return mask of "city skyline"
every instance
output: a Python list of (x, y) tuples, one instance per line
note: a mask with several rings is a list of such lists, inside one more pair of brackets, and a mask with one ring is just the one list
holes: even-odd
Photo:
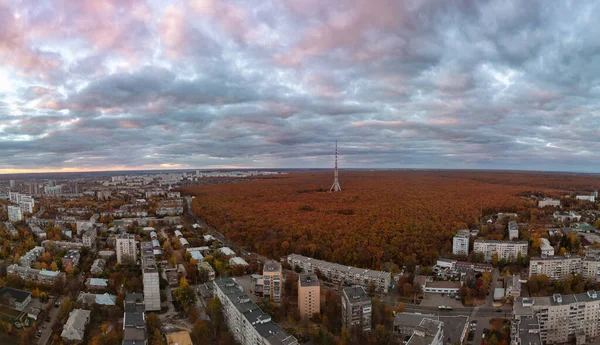
[(339, 140), (340, 168), (481, 169), (600, 172), (600, 145), (594, 130), (600, 126), (600, 61), (597, 57), (600, 7), (592, 1), (549, 3), (542, 1), (462, 1), (452, 2), (355, 0), (342, 4), (312, 0), (268, 1), (199, 0), (164, 2), (103, 0), (70, 2), (30, 1), (0, 3), (0, 101), (0, 174), (13, 173), (147, 170), (176, 169), (333, 168), (332, 146)]

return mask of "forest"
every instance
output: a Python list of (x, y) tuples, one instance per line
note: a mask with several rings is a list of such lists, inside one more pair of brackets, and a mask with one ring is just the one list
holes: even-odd
[(592, 175), (523, 172), (467, 171), (340, 171), (341, 193), (328, 193), (333, 178), (331, 172), (291, 173), (275, 178), (266, 178), (238, 183), (184, 187), (181, 192), (197, 196), (193, 203), (194, 213), (237, 243), (263, 255), (276, 258), (291, 253), (297, 253), (334, 262), (379, 270), (387, 263), (392, 262), (398, 265), (431, 264), (440, 256), (451, 252), (451, 239), (456, 230), (463, 228), (479, 228), (484, 216), (497, 212), (516, 212), (529, 215), (536, 205), (535, 200), (524, 196), (531, 194), (559, 197), (569, 192), (590, 191), (597, 188), (598, 178)]

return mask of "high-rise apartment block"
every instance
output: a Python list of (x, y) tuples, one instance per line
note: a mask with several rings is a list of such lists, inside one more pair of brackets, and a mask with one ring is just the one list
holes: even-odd
[(159, 275), (157, 266), (153, 251), (153, 246), (151, 242), (141, 242), (141, 255), (143, 279), (143, 286), (145, 310), (146, 312), (153, 311), (160, 311), (161, 309), (160, 289), (159, 282)]
[(469, 242), (470, 234), (469, 230), (463, 229), (458, 231), (455, 235), (453, 239), (453, 255), (462, 255), (469, 256)]
[(124, 260), (127, 256), (134, 264), (137, 260), (137, 249), (135, 236), (132, 234), (119, 234), (116, 239), (116, 248), (115, 246), (117, 257), (117, 261), (120, 265)]
[(272, 321), (271, 317), (262, 311), (255, 303), (251, 302), (250, 298), (243, 292), (243, 288), (232, 278), (221, 278), (213, 281), (214, 289), (214, 296), (219, 299), (222, 305), (225, 320), (235, 339), (240, 345), (298, 345), (297, 339), (286, 332), (278, 325)]
[(282, 272), (282, 268), (281, 264), (273, 260), (269, 260), (264, 263), (263, 270), (264, 290), (263, 296), (268, 297), (275, 302), (279, 302), (281, 298), (283, 279)]
[(513, 306), (513, 318), (511, 334), (512, 344), (525, 345), (536, 343), (541, 344), (557, 344), (566, 343), (574, 340), (578, 344), (586, 344), (590, 339), (597, 338), (600, 334), (600, 298), (594, 290), (586, 293), (571, 295), (564, 295), (556, 294), (550, 297), (517, 298)]
[(358, 328), (365, 332), (370, 332), (371, 328), (371, 322), (372, 306), (371, 299), (367, 294), (365, 290), (362, 286), (355, 286), (351, 287), (343, 288), (342, 299), (342, 321), (343, 327), (350, 329), (351, 328)]
[(509, 221), (508, 224), (508, 234), (509, 240), (517, 239), (519, 238), (519, 234), (518, 225), (516, 221)]
[(315, 274), (302, 274), (299, 276), (298, 289), (298, 306), (300, 314), (303, 319), (309, 319), (315, 314), (320, 312), (320, 286), (318, 278)]
[(509, 241), (487, 240), (475, 240), (473, 251), (477, 253), (483, 253), (484, 255), (485, 261), (490, 261), (497, 252), (499, 261), (503, 259), (507, 261), (512, 262), (516, 260), (520, 254), (523, 259), (527, 256), (528, 241)]
[(8, 217), (9, 221), (14, 222), (18, 222), (22, 220), (23, 216), (21, 208), (18, 206), (14, 206), (10, 205), (9, 207), (8, 205)]

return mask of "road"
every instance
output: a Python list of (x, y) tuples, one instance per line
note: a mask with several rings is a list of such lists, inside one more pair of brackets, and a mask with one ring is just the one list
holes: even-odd
[(44, 326), (45, 324), (45, 328), (41, 328), (42, 330), (42, 334), (38, 340), (38, 345), (46, 345), (52, 333), (52, 327), (54, 324), (57, 318), (60, 308), (58, 308), (52, 307), (49, 313), (50, 315), (50, 322), (46, 322), (45, 320), (40, 320), (40, 321)]

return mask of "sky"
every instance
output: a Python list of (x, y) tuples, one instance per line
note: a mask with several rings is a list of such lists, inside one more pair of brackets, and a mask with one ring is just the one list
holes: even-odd
[(292, 0), (186, 0), (169, 2), (154, 0), (0, 0), (0, 173), (54, 171), (262, 167), (332, 167), (335, 141), (339, 141), (340, 168), (440, 168), (551, 170), (600, 172), (600, 20), (599, 1), (502, 1)]

